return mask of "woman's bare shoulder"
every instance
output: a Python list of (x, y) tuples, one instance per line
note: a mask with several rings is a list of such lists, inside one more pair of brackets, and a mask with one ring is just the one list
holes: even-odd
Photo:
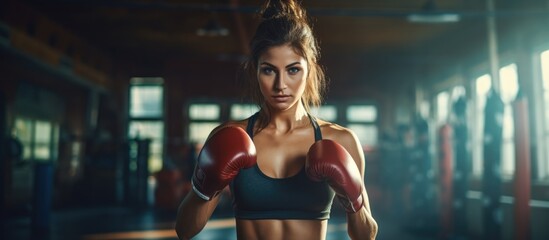
[(221, 125), (224, 127), (237, 127), (241, 128), (245, 130), (247, 126), (248, 120), (249, 119), (243, 119), (245, 120), (233, 121), (228, 121)]
[(362, 175), (364, 174), (364, 154), (359, 140), (355, 133), (351, 129), (341, 126), (337, 124), (324, 121), (318, 121), (321, 128), (323, 139), (328, 139), (336, 142), (342, 145), (350, 154), (355, 161)]
[(342, 143), (346, 142), (346, 143), (355, 141), (355, 137), (353, 131), (349, 129), (338, 124), (322, 120), (318, 120), (318, 123), (321, 129), (322, 133), (324, 139), (329, 139)]
[(245, 120), (233, 121), (228, 121), (221, 124), (216, 127), (211, 131), (210, 136), (214, 134), (221, 129), (225, 128), (226, 127), (238, 127), (244, 130), (246, 130), (248, 119), (243, 119)]

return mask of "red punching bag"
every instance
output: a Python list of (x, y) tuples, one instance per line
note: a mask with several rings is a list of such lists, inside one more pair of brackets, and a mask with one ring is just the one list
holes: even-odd
[(453, 147), (453, 130), (450, 124), (444, 124), (439, 130), (439, 161), (440, 183), (440, 209), (441, 231), (440, 233), (442, 238), (446, 238), (450, 236), (453, 230), (452, 225), (453, 195), (453, 188), (452, 184), (453, 174), (453, 160), (454, 156)]
[(528, 106), (527, 99), (519, 94), (513, 105), (515, 137), (515, 152), (516, 160), (515, 165), (514, 188), (515, 201), (514, 202), (514, 239), (521, 240), (526, 240), (530, 239), (530, 209), (529, 204), (531, 192), (530, 173), (530, 154)]

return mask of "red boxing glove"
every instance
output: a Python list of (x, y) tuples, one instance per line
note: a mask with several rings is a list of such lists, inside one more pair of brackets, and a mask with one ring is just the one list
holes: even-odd
[(198, 196), (203, 199), (208, 201), (215, 196), (229, 184), (235, 176), (239, 173), (240, 169), (252, 167), (256, 162), (256, 149), (249, 135), (242, 129), (238, 127), (229, 127), (231, 126), (220, 129), (207, 140), (198, 157), (198, 161), (192, 179), (192, 183), (193, 189)]
[(328, 184), (333, 188), (346, 211), (353, 213), (358, 211), (363, 207), (364, 203), (362, 192), (363, 191), (362, 178), (358, 168), (354, 160), (344, 147), (332, 140), (320, 140), (313, 144), (310, 148), (306, 157), (305, 170), (310, 179), (314, 181), (318, 181), (327, 180)]

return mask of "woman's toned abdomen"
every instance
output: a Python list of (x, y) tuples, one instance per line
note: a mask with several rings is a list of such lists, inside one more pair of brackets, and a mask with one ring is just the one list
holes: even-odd
[(278, 220), (274, 219), (262, 220), (252, 220), (236, 219), (238, 240), (244, 240), (259, 239), (274, 240), (299, 239), (324, 240), (326, 236), (327, 224), (327, 220)]

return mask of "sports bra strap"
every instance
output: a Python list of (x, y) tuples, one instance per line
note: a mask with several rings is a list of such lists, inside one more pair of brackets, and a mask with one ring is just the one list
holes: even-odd
[(316, 118), (313, 116), (309, 114), (307, 115), (309, 116), (312, 126), (313, 124), (315, 138), (315, 142), (321, 140), (322, 140), (322, 134)]
[(248, 122), (247, 126), (246, 131), (250, 137), (251, 138), (253, 139), (253, 129), (255, 125), (255, 120), (256, 122), (257, 117), (259, 114), (259, 112), (257, 112), (251, 116), (248, 120)]

